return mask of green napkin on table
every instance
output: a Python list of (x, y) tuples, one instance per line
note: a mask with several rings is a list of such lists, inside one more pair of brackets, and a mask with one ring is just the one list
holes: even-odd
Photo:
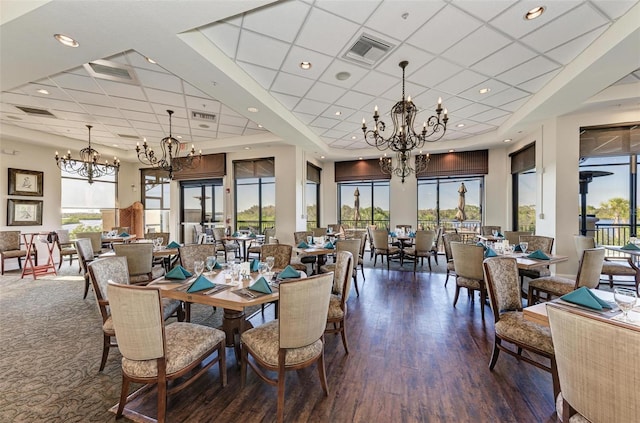
[(305, 241), (301, 241), (297, 246), (297, 248), (309, 248), (309, 246)]
[(500, 238), (504, 238), (504, 235), (500, 232), (498, 232), (496, 236), (496, 237)]
[(610, 304), (596, 296), (592, 291), (587, 288), (583, 286), (559, 298), (568, 302), (579, 305), (596, 310), (601, 310), (604, 308), (610, 309), (612, 308)]
[(542, 260), (550, 260), (550, 259), (545, 253), (540, 250), (536, 250), (528, 255), (527, 254), (527, 258)]
[(295, 278), (299, 278), (301, 277), (300, 272), (296, 271), (295, 269), (288, 265), (283, 271), (279, 273), (278, 277), (281, 279)]
[(255, 238), (258, 236), (254, 233), (250, 233), (249, 237), (251, 238)]
[(333, 249), (335, 248), (334, 244), (330, 241), (328, 241), (324, 246), (324, 248), (329, 249)]
[(232, 237), (238, 237), (239, 236), (238, 232), (234, 232), (232, 235)]
[(519, 244), (516, 244), (514, 250), (514, 252), (522, 252), (522, 250)]
[(220, 263), (218, 262), (217, 261), (213, 268), (214, 269), (222, 269), (222, 267)]
[(268, 294), (272, 293), (272, 289), (271, 288), (267, 282), (264, 277), (261, 276), (260, 278), (256, 280), (253, 284), (248, 287), (248, 289), (254, 291), (263, 293)]
[(632, 243), (627, 243), (625, 246), (621, 247), (621, 250), (640, 250), (640, 248), (636, 245)]
[(485, 251), (484, 256), (486, 258), (493, 257), (497, 257), (498, 255), (493, 248), (487, 247)]
[(201, 274), (189, 287), (186, 292), (191, 293), (213, 288), (215, 287), (215, 284), (214, 284)]
[(171, 249), (175, 248), (179, 248), (180, 246), (180, 244), (174, 241), (172, 241), (165, 247)]
[(250, 267), (251, 272), (257, 272), (259, 269), (259, 261), (256, 259), (252, 259)]
[(476, 246), (480, 246), (486, 249), (487, 248), (485, 244), (482, 242), (480, 241), (476, 243)]
[(127, 232), (123, 232), (119, 234), (119, 237), (128, 237), (130, 236)]
[(394, 238), (398, 236), (397, 235), (396, 232), (390, 232), (390, 233), (389, 235)]
[(172, 279), (183, 280), (193, 275), (185, 269), (180, 265), (178, 265), (175, 267), (167, 273), (165, 275), (165, 279)]

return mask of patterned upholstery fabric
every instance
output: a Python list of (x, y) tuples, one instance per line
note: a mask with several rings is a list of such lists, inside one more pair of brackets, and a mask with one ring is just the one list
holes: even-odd
[(462, 242), (462, 238), (460, 234), (454, 233), (446, 233), (442, 235), (443, 243), (445, 253), (446, 261), (453, 260), (452, 252), (450, 247), (452, 242)]
[[(167, 375), (171, 375), (183, 369), (195, 361), (208, 350), (224, 339), (225, 335), (223, 331), (217, 329), (195, 324), (183, 322), (176, 322), (165, 327), (166, 347), (165, 355), (166, 359), (166, 369)], [(132, 360), (122, 357), (122, 368), (125, 373), (131, 376), (140, 377), (153, 377), (157, 376), (157, 360)]]
[[(258, 327), (245, 331), (242, 335), (242, 342), (247, 345), (256, 356), (271, 366), (278, 367), (279, 339), (279, 321), (275, 320)], [(304, 362), (317, 356), (322, 352), (323, 345), (320, 339), (311, 344), (300, 348), (296, 348), (288, 349), (286, 354), (285, 365), (290, 366)]]
[(146, 239), (154, 240), (158, 238), (162, 238), (163, 240), (162, 244), (161, 245), (165, 246), (169, 243), (170, 233), (166, 232), (149, 232), (144, 235), (145, 240)]
[(501, 232), (501, 226), (481, 226), (480, 233), (481, 235), (485, 235), (489, 236), (493, 235), (493, 231), (495, 230), (496, 231)]
[(629, 266), (628, 261), (613, 261), (605, 260), (603, 264), (602, 270), (602, 274), (625, 275), (632, 276), (636, 276), (636, 270)]
[(182, 267), (183, 267), (193, 274), (194, 270), (194, 261), (205, 261), (208, 256), (216, 256), (216, 247), (212, 244), (191, 244), (179, 247), (180, 263)]
[(291, 263), (292, 254), (293, 248), (291, 245), (283, 244), (266, 244), (261, 247), (261, 251), (260, 260), (265, 262), (266, 257), (273, 256), (274, 258), (274, 269), (281, 270)]
[(480, 282), (479, 280), (467, 278), (462, 276), (458, 276), (456, 280), (458, 286), (478, 290), (481, 288)]
[(320, 273), (325, 273), (334, 272), (336, 267), (335, 263), (329, 263), (331, 264), (327, 264), (320, 266)]
[(105, 334), (106, 335), (111, 336), (115, 336), (115, 331), (113, 325), (112, 317), (110, 315), (105, 322), (104, 320), (103, 326), (102, 327)]
[[(20, 231), (0, 231), (0, 261), (1, 273), (4, 274), (4, 260), (16, 258), (18, 259), (19, 267), (21, 267), (20, 260), (22, 257), (26, 257), (26, 250), (20, 250)], [(37, 258), (37, 250), (34, 249), (33, 256)]]
[(212, 232), (216, 247), (215, 247), (217, 251), (234, 252), (238, 252), (240, 248), (239, 244), (235, 241), (229, 241), (225, 240), (225, 228), (213, 228)]
[(534, 279), (529, 282), (529, 286), (542, 291), (549, 292), (553, 293), (553, 295), (560, 296), (568, 293), (573, 291), (575, 286), (575, 281), (571, 279), (562, 277), (552, 276)]
[(527, 251), (531, 252), (536, 250), (540, 250), (546, 254), (550, 254), (554, 243), (554, 238), (550, 237), (530, 235), (531, 236), (522, 235), (524, 236), (520, 236), (520, 242), (527, 242), (528, 244)]
[(493, 302), (495, 298), (495, 306), (499, 312), (506, 311), (517, 311), (522, 310), (522, 302), (515, 259), (505, 257), (485, 261), (485, 266), (491, 269), (492, 275), (501, 275), (492, 279), (493, 291)]
[(500, 315), (500, 319), (495, 325), (495, 331), (497, 335), (506, 340), (512, 340), (520, 344), (531, 345), (549, 354), (553, 354), (554, 351), (551, 336), (551, 332), (549, 328), (534, 323), (524, 319), (522, 312), (518, 311), (504, 312)]
[(451, 272), (455, 271), (455, 266), (453, 261), (452, 260), (448, 262), (447, 263), (447, 269), (448, 273), (450, 270)]
[(328, 314), (328, 319), (341, 319), (345, 317), (345, 311), (341, 307), (341, 296), (336, 294), (332, 294), (330, 300)]

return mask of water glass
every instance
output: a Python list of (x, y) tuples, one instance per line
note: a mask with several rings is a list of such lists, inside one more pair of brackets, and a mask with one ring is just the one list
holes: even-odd
[(519, 245), (521, 249), (523, 254), (526, 253), (528, 246), (528, 242), (520, 242)]
[(266, 264), (270, 275), (272, 274), (272, 270), (274, 266), (275, 262), (275, 258), (273, 256), (270, 256), (266, 257)]
[(221, 251), (220, 251), (216, 253), (217, 261), (217, 262), (223, 264), (221, 263), (226, 263), (225, 257), (225, 253)]
[(204, 261), (200, 260), (196, 260), (195, 262), (194, 260), (194, 271), (196, 275), (196, 276), (200, 276), (203, 273), (204, 269)]
[(635, 290), (623, 288), (614, 288), (614, 299), (616, 303), (622, 311), (623, 315), (622, 320), (628, 322), (631, 320), (628, 317), (628, 312), (634, 307), (636, 303), (637, 297)]
[(206, 269), (207, 267), (208, 272), (212, 272), (216, 266), (217, 260), (216, 256), (208, 256), (205, 261)]
[(313, 236), (307, 236), (307, 244), (311, 246), (313, 243)]
[(264, 276), (268, 269), (267, 264), (264, 262), (259, 262), (258, 267), (258, 271), (261, 276)]

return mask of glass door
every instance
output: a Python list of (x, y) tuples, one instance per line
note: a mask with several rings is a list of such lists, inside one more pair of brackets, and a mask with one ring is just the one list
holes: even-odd
[(182, 239), (184, 243), (192, 243), (197, 242), (200, 231), (207, 231), (217, 225), (224, 226), (223, 205), (223, 188), (221, 179), (215, 179), (213, 180), (191, 181), (181, 182), (180, 186), (181, 190), (181, 215)]

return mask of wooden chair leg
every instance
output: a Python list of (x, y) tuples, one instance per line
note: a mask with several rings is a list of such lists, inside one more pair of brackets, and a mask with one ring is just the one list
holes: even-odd
[(98, 372), (102, 372), (104, 370), (108, 356), (111, 343), (110, 336), (106, 335), (103, 335), (103, 349), (100, 367)]
[(455, 293), (453, 306), (455, 307), (459, 297), (460, 288), (459, 284), (458, 286), (457, 284)]
[(284, 350), (280, 350), (279, 355), (278, 383), (277, 412), (277, 423), (284, 423), (284, 408), (285, 386), (285, 379), (286, 375), (285, 368), (285, 356), (286, 352)]
[(85, 277), (85, 287), (84, 292), (83, 299), (86, 299), (87, 297), (90, 283), (89, 278), (89, 274), (86, 274)]
[(359, 290), (357, 280), (357, 269), (354, 273), (353, 277), (354, 283), (354, 287), (356, 291), (357, 297), (359, 297)]
[(122, 381), (122, 386), (121, 391), (120, 400), (116, 414), (116, 418), (118, 418), (122, 416), (123, 411), (126, 404), (127, 396), (129, 388), (129, 381), (127, 377), (123, 374)]
[(347, 339), (345, 322), (344, 319), (341, 323), (340, 321), (340, 330), (343, 344), (346, 354), (349, 354)]
[(496, 337), (494, 341), (493, 351), (492, 354), (489, 365), (489, 369), (492, 371), (497, 361), (500, 351), (499, 345), (500, 343), (500, 339)]
[[(325, 396), (328, 396), (329, 394), (325, 368), (324, 357), (324, 346), (321, 348), (323, 348), (322, 352), (319, 357), (317, 366), (321, 383)], [(324, 338), (323, 340), (322, 339), (324, 345)]]

